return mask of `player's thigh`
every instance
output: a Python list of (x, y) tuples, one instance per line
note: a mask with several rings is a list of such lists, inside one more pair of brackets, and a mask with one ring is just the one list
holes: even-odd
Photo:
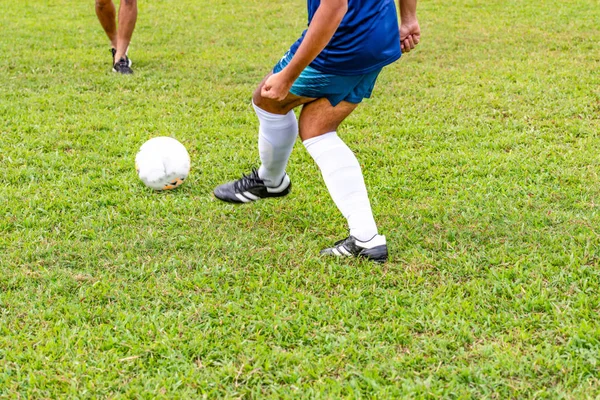
[(354, 111), (358, 104), (342, 101), (333, 107), (327, 98), (322, 98), (304, 105), (301, 112), (299, 120), (299, 133), (302, 140), (322, 135), (329, 132), (336, 131), (338, 127), (344, 119)]
[(276, 114), (286, 114), (291, 110), (298, 106), (308, 103), (315, 100), (314, 98), (301, 97), (288, 92), (286, 98), (280, 101), (263, 97), (261, 95), (262, 88), (265, 82), (272, 73), (268, 73), (255, 90), (253, 94), (253, 101), (255, 105), (264, 110)]

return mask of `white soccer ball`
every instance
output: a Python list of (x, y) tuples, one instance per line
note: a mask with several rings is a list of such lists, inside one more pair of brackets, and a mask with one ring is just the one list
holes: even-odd
[(175, 139), (170, 137), (155, 137), (145, 142), (141, 147), (135, 158), (135, 166), (139, 177), (146, 186), (159, 191), (175, 189), (182, 184), (189, 174), (190, 168), (190, 158), (185, 146)]

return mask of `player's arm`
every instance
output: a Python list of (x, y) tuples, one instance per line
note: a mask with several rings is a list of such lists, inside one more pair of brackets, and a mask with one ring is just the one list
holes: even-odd
[(401, 22), (400, 27), (400, 34), (401, 48), (403, 52), (408, 52), (413, 49), (420, 42), (420, 29), (416, 15), (417, 0), (398, 0), (398, 6), (399, 4)]
[(348, 9), (348, 0), (322, 0), (314, 16), (302, 42), (289, 64), (284, 69), (287, 78), (294, 81), (301, 73), (320, 53), (327, 45), (333, 36), (340, 24)]
[(320, 53), (327, 45), (333, 36), (340, 24), (348, 9), (348, 0), (322, 0), (312, 19), (309, 27), (301, 44), (290, 62), (283, 70), (267, 79), (262, 89), (261, 94), (265, 97), (281, 100), (286, 96), (294, 81), (298, 78), (301, 73)]

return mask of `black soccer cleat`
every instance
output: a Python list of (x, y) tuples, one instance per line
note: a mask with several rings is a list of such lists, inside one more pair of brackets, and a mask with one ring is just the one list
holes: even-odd
[[(114, 60), (116, 53), (117, 50), (115, 48), (111, 48), (110, 51), (112, 56), (111, 61), (111, 62), (114, 66)], [(126, 53), (124, 57), (127, 61), (127, 63), (129, 67), (131, 67), (132, 63), (131, 59), (129, 59), (127, 54)]]
[(322, 255), (326, 255), (342, 257), (362, 257), (378, 263), (383, 263), (387, 261), (388, 257), (388, 252), (385, 235), (375, 235), (373, 238), (366, 242), (362, 242), (352, 236), (335, 243), (333, 247), (324, 249), (319, 253)]
[(291, 182), (287, 174), (284, 175), (280, 184), (275, 187), (266, 186), (263, 180), (258, 176), (258, 170), (254, 169), (249, 175), (243, 175), (240, 179), (223, 184), (214, 189), (214, 194), (217, 199), (227, 202), (238, 203), (246, 203), (269, 197), (281, 197), (290, 193), (291, 189)]
[(120, 60), (113, 65), (113, 72), (120, 73), (120, 74), (129, 75), (133, 74), (133, 70), (130, 67), (128, 61), (125, 56), (120, 59)]

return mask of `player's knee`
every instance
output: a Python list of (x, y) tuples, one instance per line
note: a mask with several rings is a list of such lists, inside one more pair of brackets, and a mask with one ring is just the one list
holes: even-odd
[(254, 91), (253, 96), (253, 103), (258, 107), (268, 112), (278, 114), (285, 114), (285, 107), (280, 104), (276, 101), (271, 99), (265, 98), (261, 96), (261, 88), (259, 87)]
[(137, 4), (137, 0), (123, 0), (123, 3), (127, 6), (136, 6)]

